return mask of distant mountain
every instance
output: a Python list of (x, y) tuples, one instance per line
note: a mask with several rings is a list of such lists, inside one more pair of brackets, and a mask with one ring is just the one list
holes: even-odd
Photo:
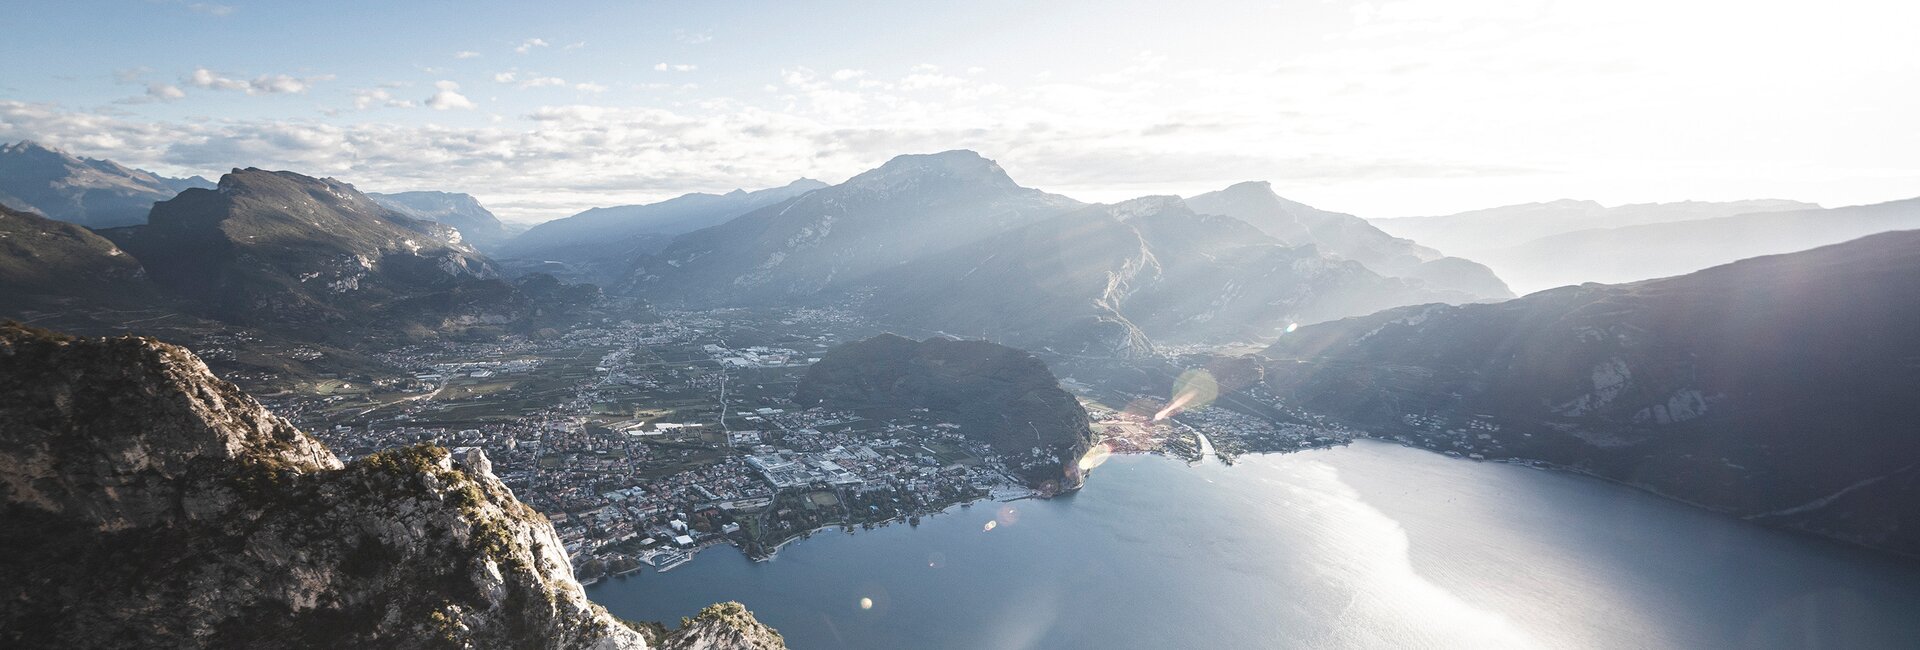
[(510, 236), (505, 226), (475, 198), (468, 194), (433, 191), (411, 191), (391, 194), (367, 193), (367, 196), (382, 206), (413, 219), (436, 222), (454, 227), (460, 232), (462, 241), (482, 250), (491, 250)]
[(985, 341), (932, 338), (919, 342), (887, 333), (864, 340), (836, 346), (810, 367), (797, 388), (795, 402), (809, 406), (817, 404), (837, 409), (904, 412), (924, 407), (933, 418), (958, 425), (960, 434), (990, 443), (1032, 486), (1051, 491), (1080, 488), (1083, 474), (1079, 462), (1094, 442), (1089, 416), (1075, 397), (1063, 389), (1044, 363), (1027, 352)]
[(823, 183), (803, 178), (785, 186), (749, 192), (738, 190), (721, 195), (694, 193), (651, 204), (594, 208), (569, 217), (538, 224), (508, 241), (498, 250), (501, 257), (526, 260), (555, 261), (591, 268), (594, 272), (623, 274), (631, 269), (637, 257), (658, 252), (679, 235), (714, 226), (740, 215), (827, 186)]
[(66, 305), (103, 304), (123, 305), (151, 298), (155, 289), (147, 280), (145, 271), (139, 262), (106, 239), (83, 227), (0, 206), (0, 314), (17, 315), (27, 308), (58, 309)]
[(1920, 228), (1920, 198), (1878, 204), (1836, 208), (1761, 212), (1706, 219), (1578, 231), (1554, 235), (1508, 248), (1478, 252), (1475, 257), (1494, 267), (1518, 289), (1531, 291), (1586, 282), (1622, 282), (1677, 275), (1754, 256), (1797, 251), (1891, 230)]
[(1752, 213), (1820, 209), (1819, 205), (1796, 201), (1767, 199), (1720, 202), (1687, 201), (1668, 203), (1631, 204), (1608, 207), (1594, 201), (1565, 199), (1550, 202), (1521, 204), (1463, 212), (1450, 215), (1370, 219), (1371, 223), (1386, 232), (1418, 241), (1460, 254), (1473, 256), (1482, 251), (1511, 247), (1548, 236), (1584, 230), (1706, 219)]
[(1316, 248), (1286, 246), (1239, 219), (1193, 212), (1178, 197), (1150, 197), (1110, 205), (1092, 206), (1047, 219), (956, 249), (902, 265), (867, 282), (868, 310), (902, 324), (1070, 354), (1137, 356), (1151, 351), (1149, 340), (1178, 343), (1268, 340), (1292, 323), (1316, 322), (1406, 304), (1472, 300), (1472, 296), (1434, 290), (1416, 281), (1381, 277), (1356, 262), (1321, 254)]
[(749, 212), (725, 223), (682, 235), (634, 272), (629, 286), (647, 296), (696, 304), (737, 304), (813, 297), (832, 286), (856, 283), (902, 263), (966, 245), (1080, 205), (1070, 199), (1017, 185), (998, 165), (968, 150), (901, 156), (845, 182)]
[(143, 170), (128, 168), (110, 161), (81, 158), (29, 141), (0, 145), (0, 202), (19, 210), (35, 212), (54, 219), (96, 228), (143, 224), (153, 203), (165, 200), (186, 189), (213, 187), (212, 183), (198, 176), (186, 179), (167, 178)]
[(373, 327), (416, 337), (512, 325), (586, 297), (547, 282), (539, 287), (559, 293), (536, 297), (525, 290), (535, 285), (514, 285), (497, 279), (491, 262), (457, 240), (450, 226), (413, 219), (387, 209), (340, 181), (248, 168), (223, 175), (217, 190), (192, 189), (154, 206), (150, 224), (100, 232), (140, 261), (156, 285), (225, 321), (303, 331), (308, 337), (353, 336), (348, 330)]
[(1300, 329), (1271, 346), (1266, 383), (1282, 399), (1386, 435), (1398, 435), (1462, 453), (1545, 460), (1761, 522), (1795, 528), (1910, 555), (1920, 552), (1920, 355), (1920, 230), (1880, 234), (1807, 251), (1745, 260), (1676, 277), (1628, 284), (1564, 287), (1497, 304), (1405, 307)]
[(210, 371), (187, 350), (144, 338), (79, 339), (8, 323), (0, 327), (0, 503), (7, 525), (0, 527), (0, 643), (10, 648), (296, 648), (319, 647), (631, 648), (768, 650), (783, 647), (779, 637), (736, 604), (711, 608), (682, 629), (647, 640), (649, 626), (623, 623), (589, 600), (574, 577), (563, 542), (545, 518), (513, 497), (482, 452), (422, 446), (384, 451), (345, 465), (321, 444)]
[(1388, 234), (1356, 216), (1322, 210), (1278, 196), (1267, 182), (1245, 182), (1217, 191), (1188, 198), (1185, 203), (1198, 213), (1230, 216), (1246, 222), (1279, 241), (1292, 246), (1312, 245), (1333, 256), (1356, 261), (1377, 273), (1388, 276), (1421, 280), (1437, 290), (1466, 293), (1477, 299), (1499, 299), (1513, 297), (1505, 284), (1488, 268), (1466, 259), (1446, 257), (1434, 249)]

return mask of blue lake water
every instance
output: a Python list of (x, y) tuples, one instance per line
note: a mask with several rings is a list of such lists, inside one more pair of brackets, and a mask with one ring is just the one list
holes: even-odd
[(848, 534), (829, 530), (786, 546), (772, 562), (754, 564), (732, 549), (712, 549), (665, 574), (644, 573), (591, 586), (587, 594), (622, 617), (673, 622), (714, 601), (739, 600), (784, 634), (793, 648), (1813, 648), (1920, 647), (1920, 564), (1756, 526), (1587, 477), (1447, 457), (1364, 440), (1349, 447), (1282, 455), (1249, 455), (1231, 467), (1148, 456), (1116, 457), (1096, 471), (1080, 494), (1050, 501), (985, 502), (906, 525)]

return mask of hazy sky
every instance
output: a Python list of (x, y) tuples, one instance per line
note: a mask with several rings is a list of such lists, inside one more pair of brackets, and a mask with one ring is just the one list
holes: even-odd
[(655, 200), (679, 193), (777, 185), (805, 175), (834, 183), (897, 154), (969, 147), (997, 160), (1021, 183), (1097, 202), (1158, 193), (1190, 194), (1261, 178), (1294, 200), (1371, 217), (1428, 214), (1563, 197), (1623, 202), (1782, 197), (1839, 205), (1920, 196), (1920, 4), (1874, 1), (1768, 2), (1448, 0), (1389, 2), (817, 2), (341, 2), (0, 0), (8, 29), (0, 44), (0, 141), (26, 138), (179, 176), (251, 165), (338, 177), (368, 190), (436, 189), (471, 192), (509, 220), (547, 220), (591, 206)]

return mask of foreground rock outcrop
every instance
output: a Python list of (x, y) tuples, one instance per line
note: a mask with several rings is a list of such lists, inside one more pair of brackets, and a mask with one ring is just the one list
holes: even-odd
[[(551, 524), (520, 501), (494, 476), (483, 452), (424, 446), (390, 450), (345, 465), (320, 444), (213, 374), (187, 350), (143, 338), (79, 339), (10, 324), (0, 326), (0, 509), (0, 646), (118, 648), (300, 647), (645, 648), (650, 631), (663, 647), (778, 648), (778, 637), (743, 610), (674, 632), (622, 622), (586, 599)], [(685, 645), (693, 637), (739, 643)]]

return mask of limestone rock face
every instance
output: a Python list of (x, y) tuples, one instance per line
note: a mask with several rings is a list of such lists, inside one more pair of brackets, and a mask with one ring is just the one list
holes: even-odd
[(645, 637), (587, 600), (551, 525), (495, 479), (478, 449), (462, 453), (460, 462), (445, 449), (423, 446), (382, 452), (345, 466), (324, 447), (225, 382), (184, 349), (142, 338), (79, 339), (7, 324), (0, 332), (0, 552), (0, 647), (304, 647), (645, 648)]

